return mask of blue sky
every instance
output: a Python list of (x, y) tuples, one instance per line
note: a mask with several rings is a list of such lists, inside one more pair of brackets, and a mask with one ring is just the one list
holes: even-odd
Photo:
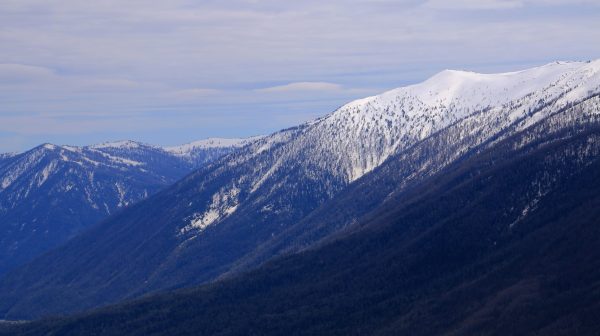
[(584, 60), (600, 58), (600, 1), (572, 0), (397, 0), (266, 1), (260, 0), (206, 1), (78, 0), (1, 0), (0, 5), (0, 152), (20, 151), (44, 142), (79, 145), (119, 139), (131, 139), (157, 144), (172, 145), (212, 136), (235, 137), (269, 133), (326, 114), (347, 101), (420, 81), (445, 68), (490, 72), (516, 70), (559, 60)]

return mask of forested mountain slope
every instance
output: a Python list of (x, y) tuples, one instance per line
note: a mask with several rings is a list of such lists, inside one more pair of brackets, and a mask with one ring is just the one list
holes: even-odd
[[(358, 222), (332, 237), (327, 242), (299, 253), (278, 258), (253, 271), (196, 288), (158, 295), (68, 318), (45, 320), (2, 328), (3, 334), (118, 335), (236, 335), (249, 334), (272, 335), (398, 335), (595, 335), (600, 326), (597, 316), (600, 311), (600, 260), (598, 220), (600, 213), (600, 110), (573, 118), (558, 114), (496, 142), (463, 160), (457, 161), (381, 204)], [(373, 172), (373, 181), (386, 181), (386, 170), (398, 165), (397, 157), (386, 162), (381, 169)], [(345, 197), (359, 200), (377, 185), (361, 184)]]
[[(488, 75), (459, 71), (445, 71), (420, 84), (398, 89), (347, 104), (323, 118), (258, 139), (237, 151), (204, 167), (155, 196), (111, 217), (101, 224), (58, 249), (0, 279), (0, 313), (9, 319), (29, 318), (90, 308), (155, 291), (193, 285), (232, 275), (255, 267), (277, 255), (296, 252), (333, 237), (341, 231), (362, 222), (369, 213), (407, 193), (450, 166), (468, 159), (527, 129), (528, 141), (545, 138), (548, 132), (558, 132), (593, 123), (598, 113), (600, 85), (600, 61), (589, 62), (557, 63), (518, 72)], [(513, 208), (510, 216), (518, 216), (524, 209)], [(544, 131), (532, 132), (538, 125), (545, 125)]]

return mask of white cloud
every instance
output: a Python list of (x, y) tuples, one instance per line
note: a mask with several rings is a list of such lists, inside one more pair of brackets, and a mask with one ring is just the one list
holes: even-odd
[(166, 93), (165, 96), (169, 98), (189, 100), (199, 99), (207, 97), (216, 95), (222, 93), (222, 91), (216, 89), (204, 88), (194, 88), (190, 89), (187, 89), (174, 91)]
[(596, 0), (451, 0), (427, 0), (423, 5), (424, 8), (429, 8), (437, 10), (455, 10), (459, 11), (464, 10), (502, 10), (524, 8), (529, 5), (542, 6), (580, 5), (600, 5), (600, 2)]
[(587, 5), (600, 6), (600, 2), (596, 0), (525, 0), (527, 4), (530, 4), (542, 6), (553, 6), (568, 5), (572, 6), (581, 5)]
[(318, 91), (338, 91), (343, 89), (339, 84), (324, 82), (295, 82), (288, 84), (259, 89), (255, 90), (258, 92), (270, 93), (275, 92), (295, 92)]
[(47, 68), (36, 66), (17, 64), (0, 63), (0, 83), (14, 83), (29, 82), (33, 80), (45, 79), (54, 75), (53, 71)]
[(424, 5), (424, 7), (433, 9), (468, 10), (484, 10), (507, 9), (519, 8), (524, 6), (524, 2), (520, 0), (456, 0), (452, 1), (444, 0), (428, 0)]

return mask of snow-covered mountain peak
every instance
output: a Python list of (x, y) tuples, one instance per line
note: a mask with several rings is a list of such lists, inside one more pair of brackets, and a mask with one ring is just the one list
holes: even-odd
[(40, 148), (41, 148), (52, 151), (57, 150), (59, 146), (50, 143), (46, 143), (40, 146)]
[[(306, 141), (320, 145), (307, 147), (324, 152), (310, 157), (329, 156), (328, 160), (334, 160), (339, 170), (334, 173), (352, 182), (378, 166), (392, 154), (402, 150), (455, 122), (479, 112), (495, 110), (493, 113), (504, 113), (509, 120), (515, 121), (539, 107), (551, 102), (557, 108), (590, 96), (593, 92), (600, 92), (600, 61), (589, 62), (561, 62), (519, 71), (494, 74), (485, 74), (467, 71), (445, 70), (421, 83), (391, 90), (378, 95), (353, 101), (313, 123), (307, 123), (299, 141)], [(336, 152), (347, 154), (338, 158)], [(306, 164), (323, 165), (317, 161)]]
[(507, 103), (521, 98), (528, 94), (545, 89), (554, 84), (561, 82), (566, 83), (574, 79), (580, 83), (588, 77), (600, 72), (600, 60), (585, 62), (554, 62), (541, 66), (519, 71), (491, 74), (487, 74), (461, 70), (445, 70), (440, 72), (421, 83), (395, 89), (383, 93), (379, 95), (356, 100), (341, 107), (340, 111), (345, 111), (364, 108), (371, 109), (381, 106), (388, 106), (396, 101), (403, 101), (415, 105), (420, 105), (433, 108), (454, 105), (453, 112), (461, 112), (466, 113), (474, 108), (480, 108), (500, 106)]

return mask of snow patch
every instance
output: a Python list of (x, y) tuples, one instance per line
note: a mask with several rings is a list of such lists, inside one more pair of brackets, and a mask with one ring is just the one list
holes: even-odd
[(101, 154), (101, 155), (109, 159), (113, 162), (118, 164), (122, 164), (132, 166), (142, 166), (146, 164), (144, 163), (125, 158), (116, 156), (100, 151), (97, 152)]
[(115, 188), (116, 188), (119, 200), (119, 202), (117, 205), (117, 207), (123, 207), (128, 205), (130, 203), (128, 202), (127, 202), (125, 197), (126, 195), (125, 187), (120, 183), (118, 182), (115, 183)]
[(237, 210), (239, 203), (238, 197), (241, 190), (235, 186), (228, 190), (222, 190), (212, 196), (212, 201), (207, 210), (202, 213), (194, 213), (189, 219), (189, 224), (180, 230), (181, 235), (191, 230), (203, 231), (209, 226), (231, 215)]
[(48, 179), (51, 174), (56, 170), (57, 166), (57, 161), (53, 160), (39, 173), (38, 173), (37, 177), (38, 181), (37, 182), (37, 186), (39, 187), (45, 183)]

